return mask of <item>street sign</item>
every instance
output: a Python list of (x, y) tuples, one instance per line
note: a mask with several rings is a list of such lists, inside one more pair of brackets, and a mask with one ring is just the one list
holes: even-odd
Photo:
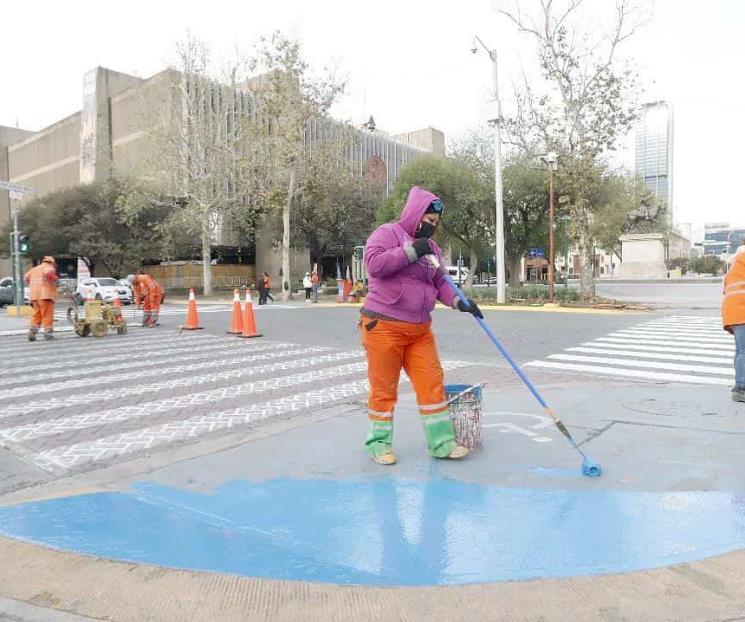
[[(28, 193), (32, 193), (33, 189), (30, 187), (12, 183), (4, 181), (0, 181), (0, 188), (8, 191), (12, 193), (17, 193), (21, 194)], [(11, 198), (15, 198), (13, 195)]]
[(545, 257), (545, 249), (538, 247), (534, 247), (536, 248), (530, 248), (529, 251), (529, 257)]

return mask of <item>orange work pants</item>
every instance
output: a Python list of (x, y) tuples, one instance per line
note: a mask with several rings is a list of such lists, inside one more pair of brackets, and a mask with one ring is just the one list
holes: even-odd
[(143, 305), (143, 325), (153, 325), (158, 322), (160, 305), (162, 297), (162, 292), (156, 291), (148, 293), (144, 296)]
[(430, 323), (418, 324), (373, 318), (362, 316), (360, 323), (361, 338), (367, 354), (369, 384), (370, 388), (368, 401), (370, 428), (365, 445), (370, 455), (379, 455), (391, 451), (393, 434), (393, 413), (398, 395), (398, 386), (401, 369), (405, 370), (414, 388), (430, 454), (440, 457), (448, 456), (456, 445), (454, 430), (445, 396), (444, 377)]
[(33, 309), (30, 326), (37, 329), (41, 326), (48, 332), (53, 331), (54, 317), (54, 311), (55, 301), (50, 299), (39, 300), (31, 301)]

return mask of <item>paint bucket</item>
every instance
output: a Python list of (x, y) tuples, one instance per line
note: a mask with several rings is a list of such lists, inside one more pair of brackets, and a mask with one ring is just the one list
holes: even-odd
[(461, 445), (475, 451), (482, 447), (482, 389), (481, 385), (455, 384), (446, 384), (445, 389), (447, 401), (453, 400), (449, 405), (451, 418), (454, 424), (456, 441)]

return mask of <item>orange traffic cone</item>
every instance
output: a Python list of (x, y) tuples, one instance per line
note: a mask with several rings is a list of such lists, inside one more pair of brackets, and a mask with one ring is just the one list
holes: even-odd
[(243, 322), (242, 332), (238, 337), (246, 338), (261, 337), (262, 335), (257, 331), (251, 296), (250, 289), (246, 290), (245, 300)]
[(229, 334), (241, 334), (243, 329), (242, 315), (241, 308), (239, 290), (234, 288), (234, 295), (232, 316), (231, 318), (230, 329), (226, 332)]
[(189, 297), (187, 311), (187, 316), (186, 325), (180, 327), (180, 330), (199, 330), (203, 328), (199, 324), (199, 323), (194, 290), (193, 288), (189, 290)]
[(117, 308), (121, 309), (122, 307), (121, 302), (117, 293), (115, 291), (114, 296), (112, 303), (113, 308)]

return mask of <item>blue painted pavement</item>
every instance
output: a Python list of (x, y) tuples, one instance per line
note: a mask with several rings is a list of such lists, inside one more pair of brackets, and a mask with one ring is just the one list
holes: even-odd
[(0, 531), (2, 535), (105, 558), (269, 578), (370, 585), (439, 585), (581, 575), (637, 570), (690, 561), (745, 547), (745, 496), (721, 492), (664, 492), (584, 491), (497, 488), (434, 477), (425, 482), (387, 478), (342, 481), (277, 479), (263, 482), (231, 481), (208, 495), (146, 482), (136, 484), (129, 492), (108, 492), (53, 499), (0, 508)]

